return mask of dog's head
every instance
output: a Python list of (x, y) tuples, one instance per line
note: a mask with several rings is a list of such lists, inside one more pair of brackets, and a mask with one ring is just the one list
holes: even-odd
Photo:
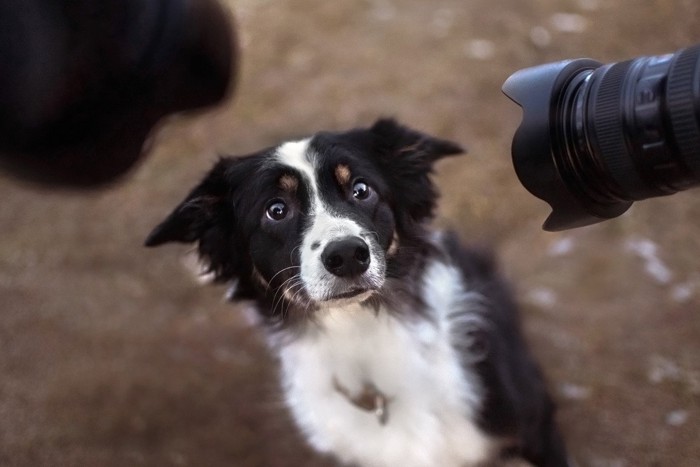
[(197, 242), (200, 255), (219, 281), (237, 281), (237, 297), (266, 301), (271, 315), (278, 315), (292, 307), (308, 310), (340, 303), (365, 300), (381, 291), (387, 278), (398, 277), (410, 266), (423, 239), (422, 224), (432, 216), (437, 195), (429, 177), (434, 162), (442, 157), (463, 152), (458, 145), (426, 135), (399, 125), (392, 120), (379, 120), (371, 127), (340, 133), (319, 133), (308, 139), (291, 142), (244, 157), (221, 159), (205, 178), (147, 238), (146, 246), (155, 246), (168, 242)]

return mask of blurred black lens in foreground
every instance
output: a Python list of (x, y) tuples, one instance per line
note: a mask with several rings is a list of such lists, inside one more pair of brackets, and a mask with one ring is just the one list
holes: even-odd
[(235, 34), (227, 12), (216, 0), (0, 0), (0, 168), (22, 178), (54, 186), (87, 187), (103, 185), (116, 179), (141, 159), (145, 140), (156, 123), (165, 115), (207, 107), (222, 100), (234, 86), (237, 58)]
[(668, 55), (644, 57), (606, 65), (587, 59), (570, 60), (521, 70), (510, 76), (503, 86), (503, 92), (523, 108), (523, 120), (512, 141), (512, 156), (516, 172), (522, 184), (533, 194), (550, 204), (552, 212), (543, 225), (544, 230), (555, 231), (588, 225), (618, 216), (628, 209), (633, 201), (675, 193), (700, 184), (700, 44)]

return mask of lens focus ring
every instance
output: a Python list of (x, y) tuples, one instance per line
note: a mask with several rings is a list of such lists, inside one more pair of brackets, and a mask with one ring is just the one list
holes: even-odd
[(696, 176), (700, 175), (700, 131), (698, 119), (698, 109), (700, 102), (700, 45), (684, 49), (674, 61), (669, 71), (667, 85), (667, 107), (677, 148), (681, 156), (681, 160), (694, 172)]
[(624, 114), (621, 102), (624, 82), (632, 61), (617, 63), (606, 69), (600, 69), (604, 73), (594, 98), (593, 127), (601, 156), (600, 160), (604, 163), (612, 178), (625, 193), (641, 191), (646, 187), (637, 175), (633, 161), (630, 157), (625, 141)]

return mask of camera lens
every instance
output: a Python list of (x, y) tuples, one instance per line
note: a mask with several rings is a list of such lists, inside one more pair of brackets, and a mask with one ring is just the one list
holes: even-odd
[(544, 230), (560, 230), (587, 225), (620, 215), (630, 207), (633, 201), (675, 193), (700, 184), (700, 44), (668, 55), (644, 57), (606, 65), (587, 59), (570, 60), (521, 70), (512, 75), (503, 86), (504, 93), (523, 108), (523, 120), (513, 139), (512, 152), (516, 172), (520, 180), (529, 191), (550, 204), (552, 213), (544, 224)]

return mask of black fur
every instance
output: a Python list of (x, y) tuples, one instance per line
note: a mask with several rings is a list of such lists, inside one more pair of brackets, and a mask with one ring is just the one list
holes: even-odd
[[(454, 235), (445, 236), (438, 246), (428, 239), (427, 221), (432, 218), (438, 194), (429, 177), (435, 162), (441, 158), (463, 152), (458, 145), (411, 130), (391, 120), (380, 120), (371, 127), (340, 133), (323, 132), (314, 136), (309, 145), (320, 158), (320, 189), (325, 203), (375, 232), (378, 242), (386, 252), (397, 238), (399, 248), (387, 258), (385, 286), (369, 300), (378, 308), (383, 303), (394, 309), (410, 309), (419, 314), (423, 304), (418, 285), (427, 259), (442, 254), (461, 269), (465, 282), (484, 297), (484, 323), (470, 323), (463, 330), (469, 344), (463, 364), (476, 371), (486, 391), (478, 422), (484, 431), (507, 441), (504, 455), (520, 456), (539, 466), (567, 466), (565, 451), (554, 421), (554, 408), (539, 370), (529, 354), (520, 329), (516, 307), (506, 286), (500, 278), (489, 255), (462, 248)], [(236, 298), (254, 299), (266, 322), (280, 330), (288, 330), (312, 317), (316, 305), (300, 291), (293, 302), (279, 290), (299, 266), (299, 240), (308, 227), (309, 191), (301, 182), (292, 196), (281, 189), (278, 182), (283, 175), (300, 175), (273, 161), (273, 148), (240, 158), (222, 158), (206, 177), (164, 221), (147, 237), (146, 246), (155, 246), (168, 242), (197, 243), (200, 255), (206, 260), (218, 280), (223, 282), (238, 281)], [(377, 196), (363, 204), (353, 203), (347, 192), (353, 187), (339, 185), (332, 172), (340, 164), (350, 166), (353, 174), (369, 181)], [(264, 217), (266, 202), (282, 198), (289, 206), (289, 218), (283, 223), (269, 223)], [(413, 303), (411, 307), (391, 306), (397, 303)]]
[[(476, 353), (485, 355), (481, 361), (469, 361), (477, 371), (488, 390), (480, 415), (482, 428), (495, 435), (513, 438), (504, 455), (522, 457), (538, 466), (562, 466), (567, 465), (565, 448), (554, 419), (555, 406), (547, 392), (541, 373), (528, 351), (520, 327), (517, 310), (508, 286), (499, 275), (490, 252), (474, 249), (464, 249), (454, 235), (448, 235), (443, 242), (448, 255), (460, 268), (467, 284), (486, 298), (489, 312), (482, 315), (487, 322), (484, 326), (476, 330), (478, 339), (472, 342), (481, 347)], [(464, 332), (475, 332), (472, 328)]]

